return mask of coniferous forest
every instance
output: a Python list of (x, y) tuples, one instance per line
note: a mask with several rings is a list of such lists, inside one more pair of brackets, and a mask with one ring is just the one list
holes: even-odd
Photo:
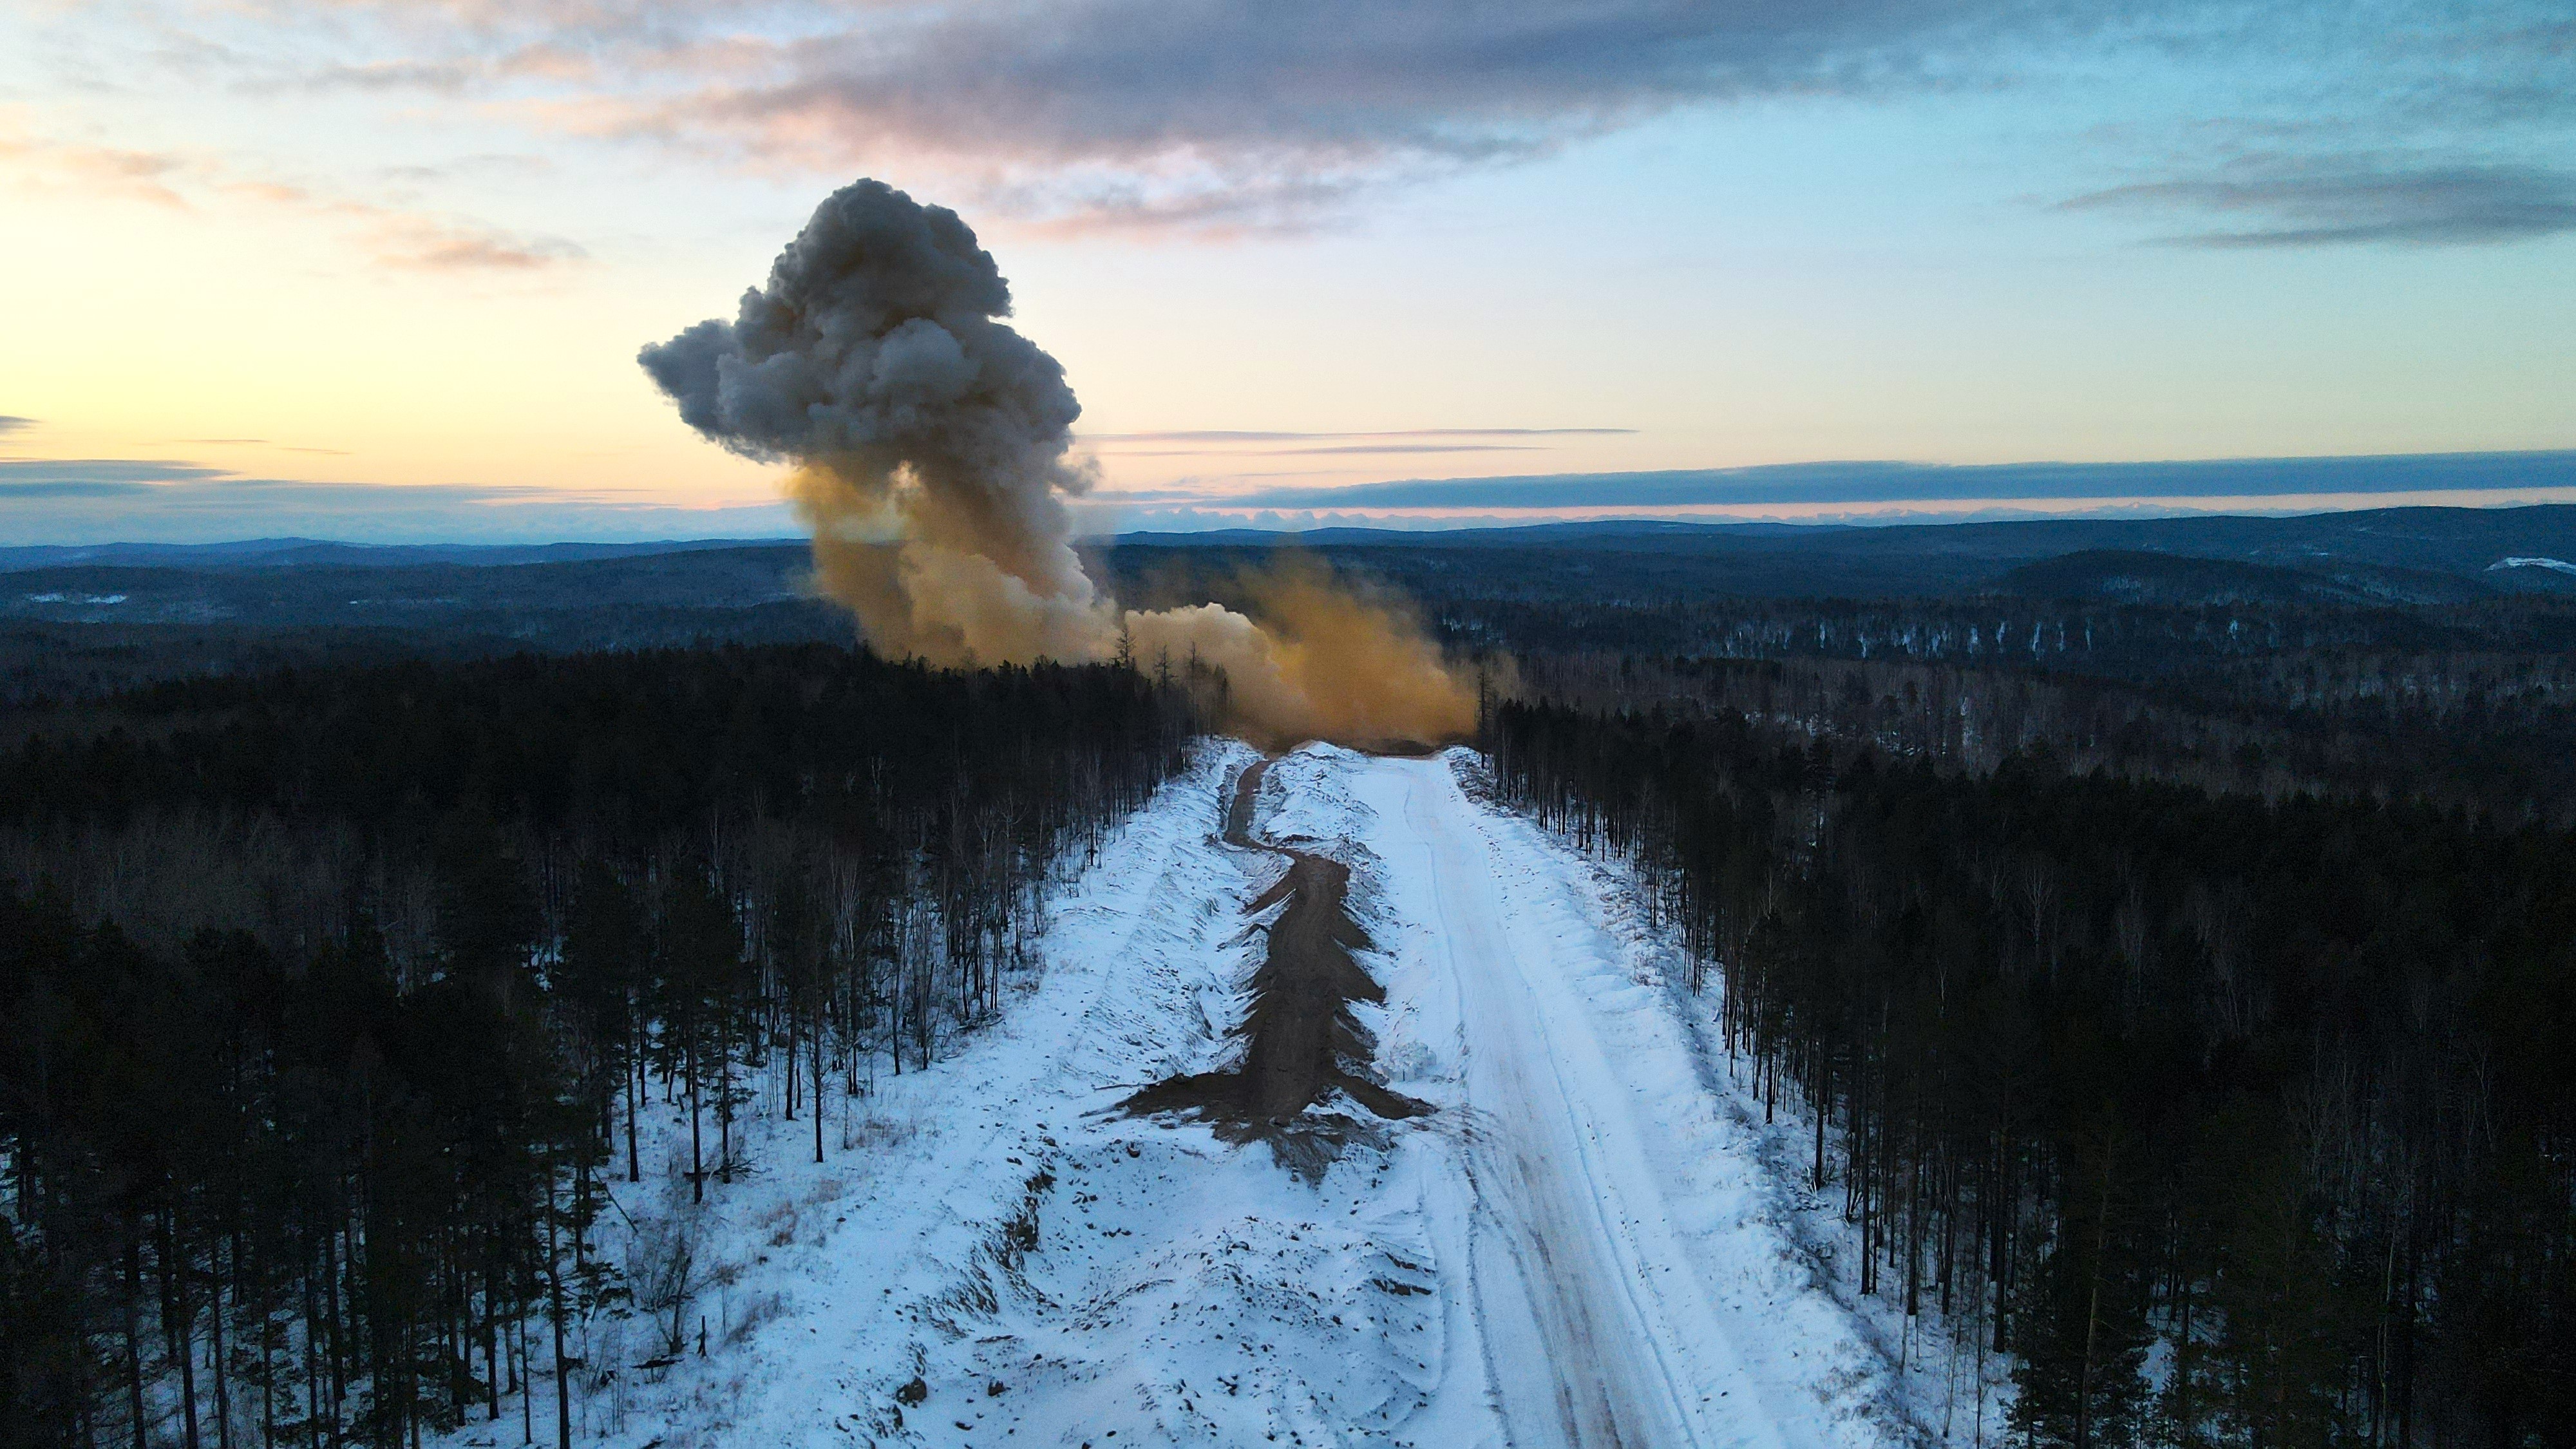
[(592, 1230), (621, 1185), (664, 1170), (638, 1159), (638, 1114), (684, 1110), (686, 1191), (703, 1196), (748, 1168), (739, 1128), (747, 1113), (807, 1119), (815, 1155), (841, 1149), (833, 1125), (878, 1074), (917, 1070), (1003, 1001), (1037, 900), (1182, 761), (1193, 720), (1182, 686), (1123, 666), (942, 673), (820, 644), (347, 667), (162, 684), (35, 714), (0, 754), (0, 1199), (0, 1444), (407, 1445), (472, 1419), (549, 1415), (524, 1434), (568, 1443), (582, 1368), (566, 1326), (607, 1306), (654, 1323), (663, 1358), (692, 1348), (687, 1247), (615, 1263), (593, 1251)]
[[(1387, 565), (1452, 647), (1475, 651), (1492, 790), (1629, 873), (1742, 1088), (1797, 1149), (1775, 1169), (1847, 1224), (1861, 1288), (1917, 1327), (1904, 1347), (2013, 1381), (2011, 1418), (1954, 1437), (2035, 1446), (2451, 1446), (2576, 1445), (2576, 695), (2566, 599), (2536, 594), (2394, 605), (2295, 597), (1619, 598), (1596, 574), (1462, 549)], [(25, 635), (0, 697), (0, 1445), (398, 1448), (499, 1419), (513, 1442), (569, 1442), (581, 1409), (706, 1348), (709, 1268), (672, 1212), (625, 1215), (641, 1190), (712, 1205), (770, 1154), (861, 1154), (878, 1082), (942, 1061), (1026, 981), (1038, 908), (1187, 757), (1213, 679), (1164, 664), (941, 672), (814, 642), (748, 610), (729, 644), (659, 649), (657, 632), (530, 636), (600, 653), (511, 654), (505, 634), (386, 636), (65, 621)], [(344, 579), (251, 581), (341, 599)]]
[(1634, 861), (1658, 912), (1685, 935), (1720, 1011), (1727, 1052), (1769, 1111), (1813, 1116), (1809, 1188), (1837, 1199), (1863, 1245), (1862, 1286), (1949, 1330), (1949, 1353), (2015, 1355), (2015, 1441), (2051, 1445), (2531, 1445), (2576, 1443), (2576, 889), (2576, 833), (2527, 818), (2362, 794), (2232, 792), (2100, 762), (2078, 771), (2041, 743), (1980, 769), (1924, 740), (1835, 730), (1811, 715), (1799, 730), (1677, 700), (1640, 709), (1504, 701), (1487, 723), (1497, 789), (1593, 849)]

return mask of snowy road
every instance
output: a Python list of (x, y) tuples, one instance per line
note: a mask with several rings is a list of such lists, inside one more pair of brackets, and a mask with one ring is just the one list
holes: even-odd
[(1449, 771), (1380, 766), (1362, 789), (1381, 821), (1372, 841), (1421, 921), (1437, 974), (1424, 984), (1423, 1027), (1448, 1026), (1468, 1121), (1467, 1163), (1474, 1194), (1465, 1285), (1483, 1325), (1509, 1435), (1515, 1444), (1660, 1447), (1715, 1442), (1698, 1386), (1721, 1377), (1700, 1362), (1715, 1351), (1694, 1279), (1679, 1273), (1658, 1186), (1640, 1168), (1647, 1125), (1636, 1120), (1580, 1010), (1567, 1016), (1530, 974), (1557, 970), (1554, 952), (1564, 940), (1503, 903), (1492, 844)]
[[(1119, 832), (1095, 867), (1050, 904), (1038, 948), (1044, 974), (931, 1070), (890, 1077), (828, 1118), (844, 1149), (814, 1166), (804, 1125), (751, 1122), (758, 1172), (711, 1199), (699, 1223), (713, 1350), (646, 1375), (630, 1371), (576, 1401), (581, 1438), (626, 1448), (748, 1445), (1375, 1445), (1473, 1449), (1862, 1446), (1920, 1441), (1924, 1387), (1892, 1371), (1883, 1318), (1852, 1312), (1833, 1290), (1831, 1220), (1765, 1161), (1796, 1153), (1796, 1127), (1763, 1128), (1701, 1039), (1712, 1003), (1671, 986), (1672, 949), (1637, 920), (1619, 879), (1461, 788), (1472, 758), (1380, 759), (1314, 746), (1275, 761), (1260, 784), (1255, 833), (1350, 865), (1350, 907), (1376, 944), (1359, 959), (1388, 989), (1384, 1006), (1359, 1006), (1390, 1086), (1438, 1110), (1383, 1123), (1338, 1094), (1321, 1105), (1369, 1124), (1317, 1183), (1297, 1180), (1259, 1143), (1231, 1145), (1202, 1125), (1114, 1110), (1139, 1085), (1226, 1064), (1267, 919), (1243, 912), (1281, 872), (1280, 857), (1219, 838), (1228, 784), (1253, 756), (1220, 745)], [(677, 1177), (620, 1199), (645, 1238), (690, 1214)], [(648, 1354), (641, 1326), (608, 1318), (585, 1330), (584, 1358), (632, 1365)], [(661, 1124), (663, 1161), (685, 1151), (678, 1118)]]
[(1373, 821), (1363, 835), (1389, 882), (1384, 912), (1407, 927), (1389, 1007), (1464, 1107), (1464, 1169), (1471, 1191), (1463, 1268), (1447, 1286), (1472, 1302), (1506, 1435), (1515, 1446), (1809, 1445), (1835, 1442), (1832, 1417), (1809, 1381), (1808, 1353), (1831, 1354), (1836, 1334), (1789, 1351), (1778, 1317), (1716, 1308), (1746, 1249), (1775, 1250), (1776, 1244), (1704, 1232), (1691, 1244), (1684, 1223), (1707, 1220), (1707, 1164), (1682, 1160), (1708, 1150), (1722, 1123), (1697, 1096), (1688, 1051), (1677, 1032), (1655, 1033), (1657, 994), (1619, 973), (1622, 945), (1589, 917), (1580, 874), (1529, 827), (1473, 803), (1445, 761), (1374, 760), (1359, 766), (1354, 793)]

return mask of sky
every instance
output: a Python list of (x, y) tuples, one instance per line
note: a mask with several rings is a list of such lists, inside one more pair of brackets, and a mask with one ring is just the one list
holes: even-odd
[(1502, 0), (1466, 3), (880, 0), (21, 0), (0, 10), (0, 537), (15, 543), (307, 536), (384, 541), (743, 536), (791, 533), (777, 468), (728, 454), (688, 429), (635, 363), (639, 347), (731, 310), (827, 192), (870, 175), (962, 214), (1011, 280), (1017, 326), (1062, 361), (1081, 402), (1087, 528), (1459, 524), (1609, 516), (1840, 520), (2576, 500), (2576, 22), (2562, 1)]

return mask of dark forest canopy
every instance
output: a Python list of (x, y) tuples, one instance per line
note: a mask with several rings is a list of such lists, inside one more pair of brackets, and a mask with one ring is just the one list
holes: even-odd
[(1635, 855), (1662, 907), (1723, 977), (1724, 1030), (1766, 1097), (1815, 1110), (1814, 1186), (1836, 1179), (1868, 1251), (1867, 1287), (1970, 1316), (2020, 1357), (2017, 1426), (2043, 1444), (2505, 1444), (2576, 1443), (2576, 995), (2576, 835), (2537, 826), (2491, 827), (2421, 806), (2215, 794), (2012, 757), (1985, 774), (1893, 760), (1871, 744), (1797, 743), (1745, 720), (1504, 704), (1488, 734), (1499, 788), (1589, 844)]
[(1869, 745), (1893, 758), (1924, 760), (1945, 771), (1990, 772), (2015, 756), (2046, 755), (2072, 770), (2280, 800), (2294, 796), (2416, 802), (2501, 823), (2576, 824), (2576, 654), (2556, 652), (2301, 650), (2212, 665), (2150, 683), (2009, 665), (1818, 657), (1751, 659), (1592, 653), (1524, 653), (1517, 674), (1522, 695), (1606, 713), (1659, 710), (1671, 718), (1743, 719), (1779, 735)]
[(577, 1365), (563, 1334), (601, 1312), (654, 1324), (662, 1355), (684, 1350), (692, 1285), (685, 1243), (613, 1264), (590, 1247), (610, 1180), (641, 1181), (635, 1122), (656, 1098), (686, 1116), (686, 1191), (702, 1197), (745, 1169), (742, 1113), (805, 1114), (815, 1155), (877, 1072), (916, 1069), (1000, 1006), (1048, 884), (1097, 856), (1107, 829), (1182, 763), (1194, 720), (1181, 683), (1106, 666), (941, 673), (826, 645), (385, 665), (162, 684), (79, 708), (24, 716), (0, 762), (0, 1383), (0, 1443), (416, 1444), (421, 1433), (532, 1406), (541, 1370), (568, 1436), (570, 1403), (618, 1365)]
[(542, 830), (605, 819), (647, 830), (691, 823), (694, 812), (758, 800), (766, 811), (858, 820), (882, 799), (935, 798), (955, 786), (970, 761), (974, 785), (1036, 789), (1042, 751), (1081, 743), (1111, 750), (1132, 736), (1172, 745), (1188, 718), (1133, 671), (1046, 665), (972, 673), (936, 671), (830, 645), (500, 658), (455, 664), (410, 660), (367, 669), (293, 669), (247, 678), (161, 682), (124, 695), (107, 708), (25, 717), (16, 750), (0, 761), (0, 820), (114, 820), (179, 805), (291, 811), (380, 826), (468, 805)]

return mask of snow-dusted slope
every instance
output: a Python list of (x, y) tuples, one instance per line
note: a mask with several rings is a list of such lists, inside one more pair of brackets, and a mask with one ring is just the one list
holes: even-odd
[[(1263, 783), (1258, 834), (1333, 853), (1353, 866), (1352, 903), (1380, 947), (1362, 959), (1390, 990), (1384, 1008), (1362, 1008), (1394, 1086), (1440, 1108), (1352, 1147), (1314, 1187), (1200, 1126), (1125, 1117), (1113, 1105), (1141, 1084), (1221, 1064), (1261, 937), (1241, 908), (1280, 871), (1279, 858), (1219, 841), (1225, 781), (1251, 758), (1218, 746), (1121, 831), (1101, 863), (1049, 910), (1040, 982), (948, 1060), (832, 1106), (832, 1135), (853, 1145), (814, 1167), (804, 1124), (754, 1124), (756, 1175), (711, 1193), (699, 1260), (710, 1348), (649, 1372), (631, 1370), (581, 1403), (582, 1437), (625, 1445), (1212, 1445), (1861, 1445), (1913, 1439), (1924, 1387), (1898, 1383), (1866, 1317), (1839, 1306), (1794, 1194), (1761, 1164), (1764, 1142), (1693, 1035), (1690, 1006), (1660, 983), (1657, 945), (1624, 914), (1615, 880), (1460, 788), (1468, 757), (1386, 761), (1316, 746), (1276, 763)], [(620, 1189), (622, 1214), (650, 1241), (685, 1214), (671, 1186)], [(590, 1361), (632, 1364), (655, 1356), (641, 1323), (594, 1330)]]

